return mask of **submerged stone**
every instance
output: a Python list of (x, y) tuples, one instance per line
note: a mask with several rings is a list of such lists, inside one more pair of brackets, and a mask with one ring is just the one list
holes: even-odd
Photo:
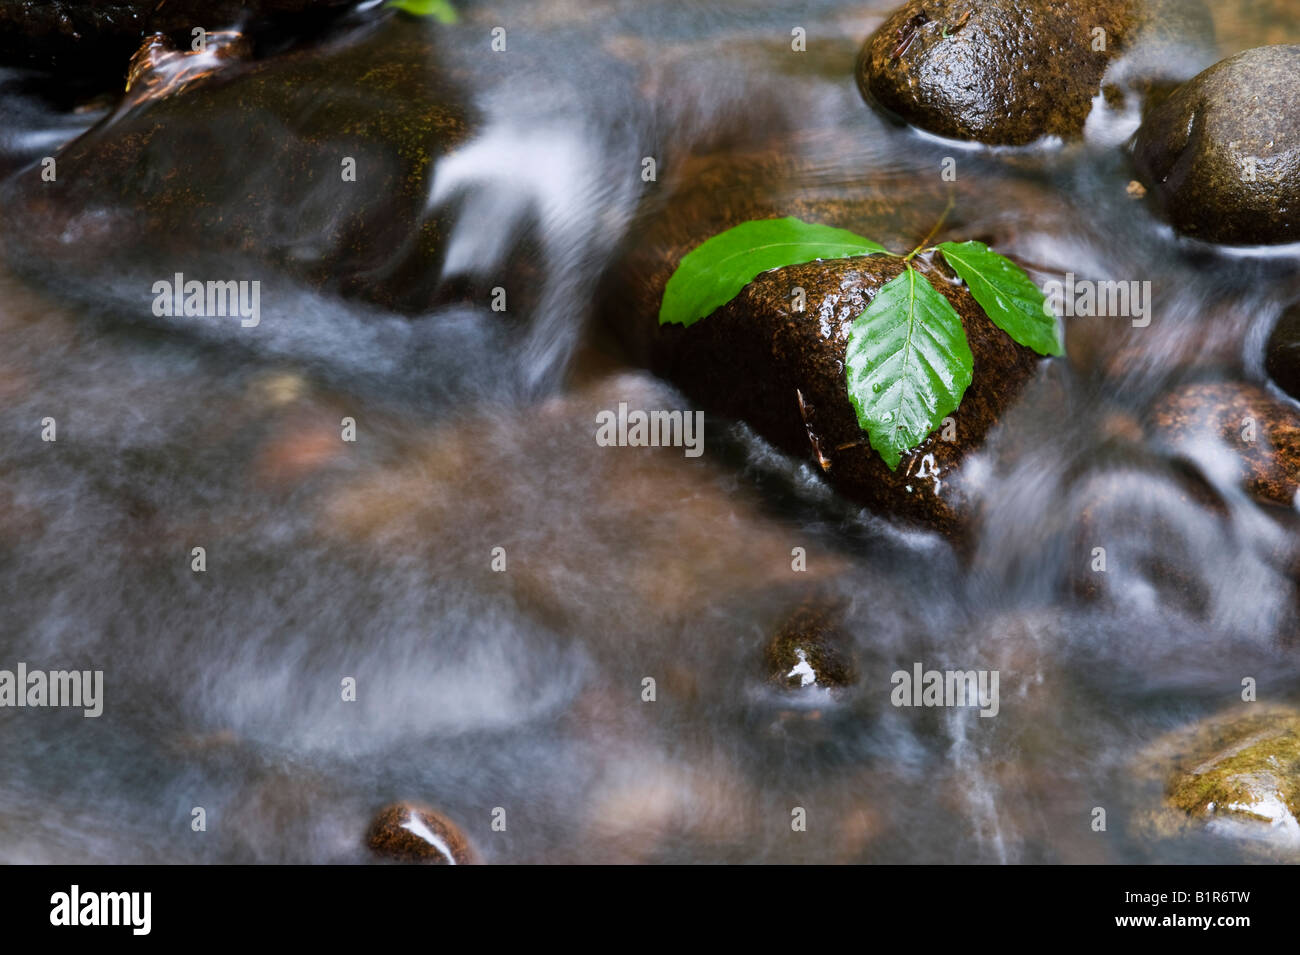
[(254, 18), (293, 17), (301, 30), (305, 21), (351, 6), (352, 0), (139, 0), (0, 0), (0, 63), (77, 72), (120, 70), (141, 36), (155, 32), (182, 35), (188, 39), (194, 27), (212, 31), (239, 26)]
[(1261, 503), (1279, 505), (1288, 509), (1295, 508), (1300, 487), (1300, 415), (1290, 403), (1277, 399), (1261, 386), (1235, 381), (1195, 382), (1178, 387), (1158, 400), (1151, 411), (1149, 426), (1158, 445), (1174, 453), (1195, 457), (1222, 451), (1242, 486)]
[(1191, 618), (1204, 618), (1211, 608), (1214, 576), (1206, 573), (1202, 552), (1208, 535), (1229, 535), (1231, 528), (1226, 505), (1197, 469), (1180, 460), (1173, 460), (1144, 451), (1140, 430), (1132, 439), (1101, 447), (1078, 473), (1072, 474), (1069, 498), (1078, 508), (1071, 516), (1068, 575), (1070, 593), (1079, 600), (1121, 606), (1151, 598)]
[(119, 111), (56, 154), (53, 182), (31, 167), (5, 185), (5, 228), (26, 255), (18, 264), (40, 277), (53, 271), (64, 290), (79, 281), (94, 286), (149, 268), (157, 279), (178, 271), (202, 280), (265, 279), (272, 270), (317, 289), (355, 296), (402, 311), (427, 308), (436, 296), (452, 210), (428, 208), (435, 163), (468, 137), (473, 117), (451, 76), (439, 67), (434, 28), (407, 18), (385, 17), (323, 45), (262, 60), (239, 59), (239, 43), (221, 44), (203, 55), (174, 51), (155, 38), (147, 42), (131, 75), (131, 88)]
[(764, 649), (764, 661), (768, 681), (783, 688), (796, 689), (813, 686), (824, 689), (845, 687), (856, 681), (857, 669), (852, 657), (850, 636), (842, 629), (833, 610), (809, 602), (802, 605), (785, 620)]
[(400, 803), (383, 808), (373, 820), (367, 835), (367, 846), (378, 855), (398, 862), (461, 865), (476, 862), (472, 848), (462, 831), (444, 815), (434, 810), (408, 803)]
[(1209, 718), (1194, 726), (1168, 735), (1144, 754), (1145, 770), (1162, 775), (1165, 811), (1147, 814), (1153, 833), (1162, 836), (1175, 836), (1194, 826), (1212, 835), (1241, 841), (1247, 849), (1261, 849), (1293, 859), (1300, 851), (1300, 711), (1288, 707), (1244, 704), (1239, 712)]

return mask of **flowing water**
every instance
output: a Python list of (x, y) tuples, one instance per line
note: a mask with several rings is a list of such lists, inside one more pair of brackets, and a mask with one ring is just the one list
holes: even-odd
[[(314, 289), (265, 268), (260, 323), (152, 318), (147, 294), (168, 244), (110, 198), (3, 239), (11, 268), (0, 279), (0, 667), (103, 669), (105, 712), (0, 709), (0, 859), (9, 862), (364, 862), (364, 828), (382, 804), (410, 798), (447, 812), (489, 861), (1169, 862), (1238, 859), (1238, 846), (1207, 834), (1156, 840), (1139, 823), (1161, 791), (1141, 770), (1142, 750), (1159, 735), (1234, 702), (1249, 675), (1269, 700), (1298, 699), (1293, 510), (1263, 508), (1239, 488), (1224, 447), (1167, 442), (1143, 426), (1153, 402), (1185, 381), (1231, 376), (1262, 382), (1262, 339), (1297, 289), (1294, 251), (1231, 255), (1183, 243), (1125, 191), (1134, 108), (1097, 116), (1084, 142), (998, 152), (967, 149), (893, 125), (863, 103), (853, 83), (854, 55), (894, 0), (690, 3), (469, 3), (441, 40), (449, 67), (466, 76), (479, 122), (435, 169), (427, 209), (451, 211), (443, 277), (500, 275), (522, 236), (531, 237), (529, 315), (521, 324), (461, 300), (408, 316)], [(830, 493), (807, 463), (778, 454), (742, 424), (708, 418), (704, 453), (597, 446), (594, 416), (604, 408), (686, 408), (673, 386), (625, 363), (593, 304), (619, 241), (636, 232), (692, 154), (780, 157), (766, 185), (773, 202), (857, 197), (877, 240), (906, 249), (943, 213), (942, 158), (957, 159), (957, 199), (946, 234), (988, 240), (1045, 279), (1062, 275), (1151, 281), (1154, 320), (1141, 329), (1120, 318), (1066, 324), (1070, 358), (1048, 362), (981, 453), (967, 464), (984, 515), (968, 551), (861, 511)], [(149, 99), (64, 101), (12, 71), (0, 78), (6, 203), (55, 147), (82, 133), (107, 144)], [(789, 696), (766, 683), (762, 645), (807, 593), (842, 607), (860, 676), (841, 693)], [(932, 669), (999, 669), (1000, 713), (891, 706), (891, 674), (919, 662)], [(1215, 6), (1220, 38), (1199, 37), (1214, 58), (1275, 38), (1276, 16), (1245, 0)], [(1079, 593), (1094, 543), (1104, 541), (1111, 568), (1100, 596)], [(218, 246), (204, 266), (214, 277), (251, 274)], [(508, 54), (490, 52), (489, 31), (507, 25)], [(313, 209), (277, 209), (286, 233)], [(657, 183), (641, 179), (644, 156), (663, 159)], [(791, 548), (806, 548), (808, 573), (791, 573)], [(1108, 809), (1108, 832), (1089, 829), (1094, 806)], [(357, 441), (339, 441), (342, 418), (356, 419)], [(642, 678), (656, 678), (657, 701), (642, 702)], [(193, 547), (206, 548), (206, 572), (191, 571)], [(807, 832), (791, 831), (793, 808), (806, 810)], [(57, 421), (57, 442), (40, 440), (45, 417)], [(790, 49), (793, 28), (806, 30), (807, 52)], [(193, 808), (206, 810), (207, 831), (192, 831)], [(247, 176), (268, 175), (251, 152)]]

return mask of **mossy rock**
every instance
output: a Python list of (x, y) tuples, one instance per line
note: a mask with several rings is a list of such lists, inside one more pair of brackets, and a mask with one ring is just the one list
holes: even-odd
[(1292, 707), (1245, 704), (1240, 711), (1207, 719), (1196, 726), (1170, 734), (1155, 744), (1143, 757), (1148, 769), (1163, 777), (1164, 810), (1147, 815), (1155, 835), (1167, 837), (1183, 834), (1191, 828), (1242, 841), (1243, 847), (1292, 858), (1300, 854), (1300, 711)]

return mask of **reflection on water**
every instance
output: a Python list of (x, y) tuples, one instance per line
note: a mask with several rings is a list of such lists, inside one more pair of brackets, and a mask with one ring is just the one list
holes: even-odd
[[(7, 861), (366, 861), (362, 837), (376, 808), (407, 797), (439, 807), (490, 861), (1180, 861), (1237, 858), (1232, 842), (1204, 838), (1152, 844), (1122, 820), (1155, 797), (1130, 764), (1151, 738), (1236, 698), (1242, 675), (1256, 675), (1272, 699), (1296, 695), (1294, 513), (1260, 508), (1214, 441), (1166, 442), (1151, 427), (1152, 404), (1185, 380), (1259, 374), (1260, 338), (1296, 291), (1294, 269), (1277, 257), (1235, 258), (1181, 244), (1126, 193), (1122, 116), (1098, 119), (1085, 142), (1036, 151), (961, 151), (892, 125), (864, 106), (852, 82), (853, 56), (893, 1), (806, 4), (795, 24), (784, 4), (468, 3), (461, 25), (445, 29), (446, 68), (473, 91), (474, 132), (435, 165), (425, 211), (448, 218), (438, 286), (477, 289), (412, 316), (313, 284), (289, 264), (262, 267), (262, 321), (252, 338), (233, 319), (153, 320), (146, 309), (170, 243), (110, 196), (3, 241), (22, 274), (0, 275), (0, 666), (103, 668), (105, 715), (0, 710), (0, 857)], [(778, 455), (742, 425), (711, 419), (702, 459), (672, 449), (602, 448), (591, 438), (599, 409), (686, 407), (670, 385), (622, 365), (590, 306), (610, 254), (674, 186), (719, 155), (760, 172), (774, 202), (855, 197), (881, 243), (909, 248), (946, 205), (938, 161), (960, 155), (952, 234), (987, 239), (1047, 277), (1150, 279), (1157, 319), (1145, 329), (1116, 318), (1070, 323), (1068, 359), (1049, 364), (976, 462), (983, 523), (968, 554), (845, 505), (803, 463)], [(840, 690), (793, 698), (770, 683), (762, 648), (794, 606), (808, 599), (842, 607), (858, 679)], [(1001, 714), (891, 707), (890, 673), (925, 667), (1001, 670)], [(3, 80), (5, 169), (29, 177), (41, 155), (100, 116), (53, 111), (16, 78)], [(245, 276), (246, 254), (214, 233), (193, 274)], [(1082, 578), (1095, 539), (1117, 568), (1101, 590)], [(500, 283), (521, 290), (527, 321), (484, 305)], [(1236, 18), (1222, 54), (1264, 39), (1269, 25)], [(492, 56), (482, 38), (494, 23), (509, 23), (510, 56)], [(109, 144), (143, 99), (87, 135)], [(1116, 821), (1103, 840), (1086, 826), (1096, 804)], [(711, 199), (724, 204), (752, 185), (719, 181)], [(808, 52), (789, 51), (794, 25), (807, 29)], [(412, 252), (380, 249), (380, 273)], [(791, 549), (804, 548), (809, 572), (791, 574)], [(208, 832), (191, 832), (192, 807), (206, 808)], [(45, 417), (57, 420), (57, 442), (39, 440)], [(806, 810), (807, 832), (791, 832), (792, 808)], [(274, 174), (247, 154), (249, 180)], [(344, 418), (356, 421), (357, 441), (338, 440)], [(191, 571), (192, 548), (205, 548), (206, 572)], [(508, 829), (492, 831), (493, 808), (507, 809)], [(33, 201), (11, 178), (6, 202)], [(641, 177), (645, 156), (658, 157), (656, 180)], [(356, 680), (356, 702), (342, 702), (343, 679)]]

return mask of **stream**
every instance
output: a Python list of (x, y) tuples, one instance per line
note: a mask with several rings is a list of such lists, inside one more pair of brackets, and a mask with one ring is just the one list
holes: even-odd
[[(259, 321), (155, 315), (153, 282), (172, 278), (184, 242), (112, 188), (70, 208), (33, 190), (43, 159), (74, 142), (107, 155), (155, 110), (200, 94), (182, 82), (138, 87), (135, 98), (51, 91), (15, 69), (0, 78), (0, 545), (0, 667), (103, 670), (103, 711), (0, 709), (0, 861), (8, 863), (368, 863), (365, 829), (380, 806), (409, 799), (446, 813), (488, 862), (1170, 863), (1244, 860), (1242, 846), (1208, 831), (1157, 839), (1141, 823), (1161, 791), (1140, 765), (1151, 741), (1236, 701), (1247, 676), (1270, 701), (1300, 703), (1295, 508), (1264, 508), (1238, 485), (1221, 446), (1165, 441), (1147, 427), (1154, 404), (1184, 386), (1234, 379), (1265, 384), (1263, 340), (1300, 287), (1294, 251), (1241, 254), (1189, 248), (1125, 192), (1136, 107), (1094, 117), (1082, 142), (977, 150), (898, 126), (865, 104), (853, 81), (854, 57), (896, 0), (661, 2), (462, 2), (456, 25), (374, 17), (370, 4), (338, 20), (328, 41), (386, 45), (395, 31), (429, 31), (472, 120), (424, 185), (445, 249), (438, 274), (411, 274), (412, 295), (437, 279), (428, 306), (384, 303), (295, 269), (312, 255), (308, 225), (331, 214), (326, 194), (295, 187), (297, 206), (264, 210), (256, 249), (223, 233), (185, 259), (185, 277), (260, 280)], [(774, 204), (828, 197), (860, 200), (878, 242), (906, 252), (945, 212), (944, 156), (957, 160), (950, 235), (987, 241), (1043, 282), (1067, 274), (1150, 282), (1151, 321), (1065, 318), (1067, 357), (1046, 361), (967, 469), (982, 516), (967, 547), (862, 509), (829, 490), (811, 461), (778, 453), (746, 424), (706, 414), (702, 456), (671, 448), (603, 447), (592, 438), (602, 409), (690, 409), (673, 385), (632, 364), (610, 329), (607, 274), (620, 248), (659, 212), (692, 156), (754, 156)], [(234, 208), (248, 182), (289, 175), (275, 144), (298, 131), (213, 108), (186, 137), (158, 138), (135, 167), (150, 189), (168, 187), (169, 150), (221, 153), (234, 178), (213, 209)], [(791, 695), (768, 679), (762, 648), (792, 609), (808, 599), (837, 609), (858, 670), (849, 687)], [(891, 673), (924, 668), (1000, 671), (999, 713), (893, 706)], [(1263, 5), (1216, 3), (1216, 56), (1278, 39)], [(367, 247), (361, 273), (406, 276), (407, 246)], [(373, 120), (393, 104), (354, 95), (345, 109)], [(722, 206), (753, 187), (737, 179), (707, 191)], [(329, 44), (314, 37), (275, 56), (320, 57)], [(1099, 589), (1089, 563), (1103, 544), (1109, 566)], [(346, 89), (354, 76), (326, 69), (317, 81)], [(501, 314), (488, 303), (500, 285), (513, 303)], [(504, 54), (489, 48), (496, 25), (508, 31)], [(1089, 827), (1096, 806), (1106, 807), (1107, 832)], [(325, 99), (301, 98), (306, 125)]]

